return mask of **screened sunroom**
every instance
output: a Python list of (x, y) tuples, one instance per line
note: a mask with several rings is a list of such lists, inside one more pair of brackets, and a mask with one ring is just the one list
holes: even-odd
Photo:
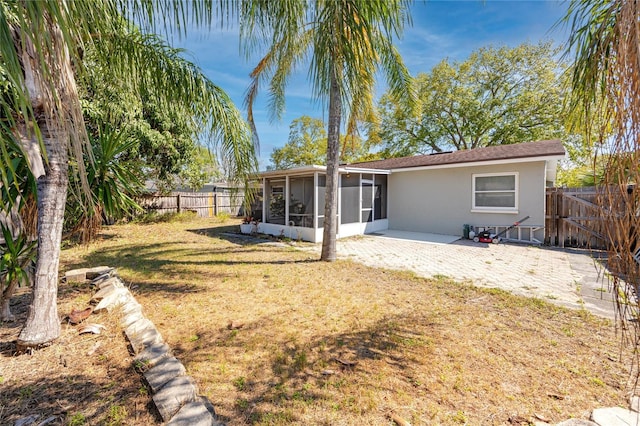
[[(262, 233), (314, 242), (321, 242), (323, 237), (326, 182), (326, 166), (306, 166), (287, 170), (269, 171), (261, 173), (263, 191), (262, 204), (262, 220), (257, 230)], [(387, 205), (388, 171), (345, 167), (339, 169), (339, 179), (337, 231), (338, 238), (384, 230), (388, 228)]]

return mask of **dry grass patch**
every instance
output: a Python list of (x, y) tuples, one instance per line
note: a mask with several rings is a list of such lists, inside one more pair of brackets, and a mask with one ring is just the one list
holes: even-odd
[[(34, 426), (48, 419), (53, 418), (47, 425), (148, 425), (157, 424), (158, 418), (149, 404), (150, 400), (147, 388), (133, 369), (126, 342), (118, 323), (119, 316), (103, 314), (91, 316), (84, 324), (103, 324), (105, 328), (100, 335), (78, 335), (78, 328), (67, 324), (62, 325), (61, 337), (52, 345), (31, 354), (15, 355), (15, 341), (26, 316), (30, 294), (23, 292), (13, 299), (12, 310), (21, 321), (17, 323), (0, 323), (0, 425), (14, 425), (16, 420), (30, 416), (37, 416)], [(68, 313), (73, 309), (87, 306), (91, 293), (87, 286), (61, 286), (59, 294), (59, 314)]]
[[(534, 420), (536, 416), (555, 422), (571, 417), (587, 417), (594, 407), (626, 404), (628, 362), (619, 362), (619, 344), (611, 324), (588, 313), (563, 309), (540, 300), (517, 297), (501, 291), (481, 289), (443, 279), (427, 280), (408, 274), (375, 269), (346, 261), (322, 263), (317, 254), (279, 243), (250, 241), (224, 235), (238, 227), (209, 220), (194, 220), (190, 222), (116, 226), (105, 229), (101, 240), (88, 247), (78, 247), (62, 252), (65, 268), (103, 264), (117, 267), (122, 278), (135, 289), (137, 299), (198, 384), (201, 392), (210, 398), (222, 420), (231, 425), (323, 424), (332, 425), (393, 424), (389, 417), (393, 413), (415, 424), (507, 424), (515, 418)], [(129, 415), (125, 423), (136, 424)]]

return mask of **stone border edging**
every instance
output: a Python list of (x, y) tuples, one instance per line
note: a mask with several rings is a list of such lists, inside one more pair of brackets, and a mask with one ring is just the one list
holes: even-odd
[(119, 308), (123, 316), (120, 323), (135, 355), (133, 359), (134, 368), (141, 373), (151, 390), (153, 403), (167, 426), (224, 426), (216, 418), (214, 407), (205, 396), (199, 396), (196, 383), (191, 377), (186, 375), (186, 369), (179, 360), (172, 355), (170, 347), (165, 343), (160, 333), (152, 322), (144, 316), (141, 306), (117, 274), (116, 268), (104, 267), (68, 271), (65, 275), (66, 280), (78, 282), (89, 279), (98, 289), (90, 301), (96, 304), (93, 312), (98, 313), (104, 311), (111, 312)]

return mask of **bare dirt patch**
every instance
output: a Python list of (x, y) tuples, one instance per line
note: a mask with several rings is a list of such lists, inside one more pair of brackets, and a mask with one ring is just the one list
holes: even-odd
[[(205, 219), (186, 222), (106, 227), (101, 240), (88, 247), (78, 247), (63, 251), (63, 268), (104, 265), (115, 266), (160, 332), (226, 424), (301, 424), (378, 425), (391, 424), (394, 414), (414, 424), (459, 424), (498, 425), (541, 418), (555, 423), (570, 417), (587, 418), (592, 408), (627, 404), (629, 353), (621, 348), (611, 323), (582, 311), (567, 310), (541, 301), (443, 280), (420, 279), (411, 274), (386, 271), (344, 261), (325, 263), (287, 244), (228, 237), (238, 227)], [(53, 410), (68, 424), (73, 414), (82, 412), (88, 424), (142, 424), (156, 420), (146, 409), (148, 398), (137, 375), (133, 373), (124, 339), (114, 323), (104, 338), (102, 356), (84, 356), (94, 343), (79, 337), (66, 325), (61, 339), (53, 346), (30, 356), (12, 357), (11, 352), (12, 327), (0, 327), (2, 386), (0, 424), (37, 406), (38, 398), (25, 398), (29, 387), (44, 393), (52, 407), (73, 404), (72, 408)], [(61, 287), (61, 313), (87, 302), (89, 289)], [(121, 423), (109, 422), (109, 405), (125, 407)], [(78, 361), (60, 365), (61, 355), (78, 357)]]

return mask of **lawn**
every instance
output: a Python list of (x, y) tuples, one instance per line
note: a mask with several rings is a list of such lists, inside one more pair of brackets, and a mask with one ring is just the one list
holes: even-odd
[[(238, 221), (185, 219), (168, 223), (132, 224), (105, 227), (98, 241), (87, 247), (73, 247), (63, 250), (61, 271), (82, 266), (114, 265), (177, 356), (227, 425), (253, 424), (384, 425), (399, 417), (413, 424), (518, 424), (543, 419), (555, 423), (570, 417), (587, 418), (592, 408), (627, 404), (630, 357), (609, 321), (537, 300), (450, 281), (422, 279), (411, 274), (370, 268), (348, 261), (322, 263), (310, 244), (233, 237)], [(131, 367), (131, 360), (114, 319), (103, 316), (91, 320), (110, 324), (104, 335), (85, 338), (65, 324), (60, 342), (35, 354), (10, 357), (10, 342), (18, 327), (3, 325), (0, 329), (0, 381), (10, 391), (0, 393), (0, 421), (17, 418), (16, 406), (25, 416), (35, 409), (33, 399), (56, 399), (51, 388), (86, 381), (94, 384), (82, 394), (93, 395), (78, 403), (71, 388), (64, 395), (65, 411), (43, 408), (41, 412), (61, 416), (68, 425), (73, 415), (83, 424), (149, 424), (156, 420), (145, 405), (149, 395)], [(92, 292), (85, 286), (62, 284), (60, 291), (60, 314), (87, 304)], [(79, 358), (73, 366), (53, 375), (50, 365), (37, 376), (38, 367), (60, 362), (62, 356)], [(102, 343), (93, 356), (84, 355), (98, 343)]]

